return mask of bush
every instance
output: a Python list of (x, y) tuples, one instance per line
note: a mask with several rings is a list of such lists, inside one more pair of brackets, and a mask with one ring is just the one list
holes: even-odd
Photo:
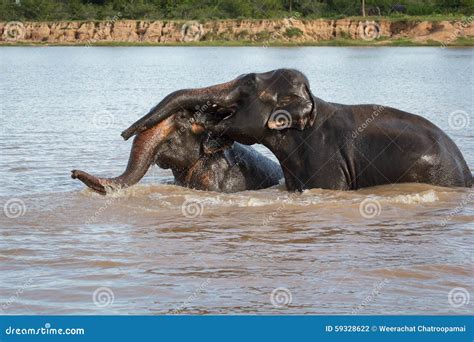
[(262, 31), (261, 31), (256, 34), (256, 38), (258, 41), (262, 41), (269, 40), (271, 37), (271, 33), (269, 31), (265, 30), (264, 30)]
[(407, 12), (405, 12), (409, 15), (425, 15), (437, 13), (437, 6), (436, 6), (432, 4), (408, 3), (406, 7), (407, 7)]
[[(22, 0), (17, 4), (15, 0), (0, 0), (0, 20), (4, 21), (21, 20), (103, 20), (108, 17), (120, 16), (125, 19), (171, 19), (200, 20), (236, 18), (281, 18), (285, 17), (306, 18), (315, 18), (319, 17), (338, 18), (346, 16), (359, 16), (361, 12), (361, 0), (347, 0), (203, 0), (38, 0)], [(414, 15), (427, 15), (439, 13), (445, 14), (460, 13), (468, 16), (474, 13), (474, 0), (468, 0), (366, 0), (366, 6), (378, 6), (385, 15), (390, 13), (391, 6), (396, 3), (404, 4), (407, 8), (407, 14)], [(296, 31), (290, 34), (299, 35)]]
[(284, 34), (285, 36), (289, 38), (298, 37), (302, 35), (303, 35), (303, 31), (298, 28), (294, 27), (289, 27), (291, 28), (287, 28)]

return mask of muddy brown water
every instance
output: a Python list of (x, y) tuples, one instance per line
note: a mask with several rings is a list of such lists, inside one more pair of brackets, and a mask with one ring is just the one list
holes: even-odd
[[(472, 49), (410, 48), (301, 48), (281, 49), (257, 48), (0, 48), (2, 131), (0, 139), (0, 203), (4, 209), (0, 219), (0, 307), (5, 314), (441, 314), (473, 313), (473, 255), (474, 189), (450, 189), (421, 184), (398, 184), (347, 192), (312, 189), (296, 195), (286, 192), (283, 184), (266, 190), (227, 194), (190, 190), (172, 185), (170, 171), (152, 167), (140, 185), (103, 197), (83, 188), (82, 184), (69, 178), (69, 169), (80, 168), (102, 176), (118, 175), (126, 164), (131, 142), (121, 141), (120, 131), (173, 89), (219, 83), (247, 71), (263, 71), (284, 66), (306, 71), (315, 93), (325, 99), (342, 103), (375, 102), (421, 114), (443, 128), (458, 144), (472, 170), (474, 163), (472, 120)], [(260, 151), (272, 157), (269, 151), (259, 146)]]

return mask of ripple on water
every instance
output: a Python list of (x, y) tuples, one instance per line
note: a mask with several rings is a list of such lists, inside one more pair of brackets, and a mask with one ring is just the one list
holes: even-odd
[[(420, 184), (400, 184), (345, 192), (314, 189), (295, 194), (287, 193), (282, 185), (270, 189), (230, 194), (188, 190), (168, 184), (172, 173), (153, 166), (140, 185), (103, 197), (83, 188), (81, 183), (70, 179), (70, 169), (82, 169), (101, 176), (116, 176), (125, 169), (132, 141), (123, 142), (119, 133), (174, 89), (221, 83), (248, 70), (269, 70), (281, 67), (293, 67), (304, 71), (321, 98), (342, 103), (379, 103), (420, 114), (448, 132), (472, 168), (474, 159), (472, 129), (449, 130), (448, 115), (455, 110), (469, 111), (472, 106), (472, 78), (466, 68), (472, 64), (472, 49), (400, 48), (365, 49), (312, 47), (295, 49), (227, 48), (130, 48), (117, 50), (97, 48), (9, 48), (2, 51), (1, 80), (10, 91), (2, 93), (2, 103), (8, 112), (6, 133), (0, 136), (1, 157), (0, 205), (13, 197), (21, 200), (26, 208), (15, 219), (0, 214), (0, 303), (6, 314), (152, 314), (181, 313), (212, 314), (353, 314), (472, 314), (474, 301), (457, 308), (449, 306), (448, 295), (453, 288), (472, 289), (474, 208), (471, 189), (449, 189)], [(276, 309), (269, 300), (273, 289), (281, 287), (292, 293), (292, 304)], [(114, 304), (102, 308), (93, 304), (93, 293), (103, 286), (113, 291)], [(114, 117), (108, 128), (94, 125), (94, 117), (104, 109)], [(184, 201), (200, 203), (194, 215), (183, 216)], [(257, 150), (272, 158), (268, 150), (256, 145)], [(54, 76), (62, 82), (49, 82)], [(437, 58), (419, 58), (434, 54)]]

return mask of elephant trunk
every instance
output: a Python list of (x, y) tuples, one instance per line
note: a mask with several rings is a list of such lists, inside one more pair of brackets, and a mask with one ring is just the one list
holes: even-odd
[(112, 178), (104, 178), (96, 177), (80, 170), (73, 170), (71, 176), (74, 179), (78, 179), (93, 190), (103, 195), (110, 191), (128, 187), (135, 184), (144, 176), (151, 165), (154, 161), (156, 153), (161, 143), (173, 130), (172, 117), (157, 125), (139, 133), (136, 137), (133, 142), (128, 164), (125, 171), (120, 176)]
[(154, 107), (144, 116), (122, 132), (121, 136), (126, 140), (134, 135), (143, 131), (155, 125), (161, 121), (167, 118), (177, 111), (184, 109), (192, 111), (200, 109), (198, 104), (205, 105), (209, 102), (215, 105), (222, 106), (229, 106), (236, 98), (239, 92), (235, 86), (236, 80), (233, 81), (204, 88), (179, 90), (172, 93), (165, 97), (159, 104)]

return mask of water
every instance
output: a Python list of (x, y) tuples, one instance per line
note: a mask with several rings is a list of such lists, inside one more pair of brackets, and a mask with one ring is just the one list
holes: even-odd
[[(314, 95), (329, 101), (345, 103), (378, 103), (421, 114), (445, 130), (456, 141), (472, 170), (474, 166), (473, 103), (473, 50), (430, 48), (167, 48), (4, 47), (0, 49), (0, 81), (2, 121), (0, 172), (0, 203), (5, 211), (0, 216), (0, 306), (5, 314), (151, 314), (186, 313), (239, 314), (407, 314), (470, 313), (473, 308), (473, 189), (451, 189), (419, 184), (404, 184), (345, 192), (314, 189), (297, 195), (286, 192), (282, 185), (266, 190), (229, 194), (195, 191), (170, 185), (171, 172), (153, 167), (139, 185), (106, 198), (86, 190), (80, 182), (69, 179), (69, 170), (79, 168), (101, 176), (119, 175), (126, 164), (131, 144), (122, 140), (119, 133), (168, 93), (176, 89), (209, 85), (229, 80), (243, 73), (285, 67), (299, 68), (309, 77)], [(453, 111), (463, 111), (470, 120), (459, 129), (447, 119)], [(258, 147), (270, 157), (270, 151)]]

